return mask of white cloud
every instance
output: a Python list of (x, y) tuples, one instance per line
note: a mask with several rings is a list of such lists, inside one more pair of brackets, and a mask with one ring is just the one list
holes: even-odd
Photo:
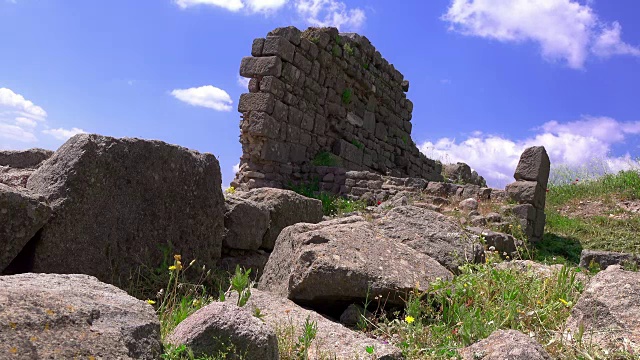
[(10, 124), (0, 123), (0, 138), (3, 138), (20, 142), (36, 142), (37, 140), (36, 136), (32, 132), (25, 129), (19, 126)]
[(250, 80), (250, 78), (245, 78), (241, 76), (238, 75), (237, 78), (237, 84), (245, 90), (247, 90)]
[(232, 169), (233, 173), (234, 174), (235, 174), (240, 171), (240, 163), (238, 163), (234, 165)]
[(10, 89), (6, 88), (0, 88), (0, 108), (9, 108), (15, 111), (19, 111), (23, 112), (28, 116), (41, 119), (46, 117), (47, 113), (39, 106), (30, 101), (25, 99), (21, 94), (17, 94)]
[(626, 169), (634, 164), (629, 155), (618, 157), (609, 157), (612, 145), (623, 142), (627, 135), (636, 135), (640, 133), (640, 124), (636, 122), (620, 122), (607, 117), (585, 117), (581, 120), (561, 124), (553, 120), (542, 125), (534, 136), (523, 140), (512, 140), (501, 136), (476, 133), (462, 141), (458, 142), (454, 139), (443, 138), (433, 142), (427, 141), (420, 146), (421, 151), (429, 157), (440, 160), (446, 163), (465, 162), (485, 177), (491, 186), (501, 187), (513, 181), (513, 173), (523, 150), (531, 146), (545, 146), (554, 167), (561, 164), (573, 167), (580, 167), (598, 160), (611, 171)]
[(59, 140), (61, 140), (65, 141), (72, 137), (72, 136), (83, 133), (87, 132), (83, 130), (75, 127), (71, 129), (58, 128), (56, 129), (46, 129), (41, 132), (52, 136)]
[(207, 5), (221, 7), (230, 11), (238, 11), (244, 7), (243, 1), (239, 0), (175, 0), (175, 2), (180, 8), (184, 9), (195, 6), (202, 5)]
[(287, 0), (244, 0), (245, 4), (251, 11), (256, 12), (271, 12), (276, 10), (284, 6), (287, 2)]
[(332, 26), (339, 29), (346, 28), (356, 30), (362, 27), (366, 19), (365, 12), (359, 8), (348, 9), (346, 3), (334, 0), (296, 0), (295, 7), (299, 14), (310, 24), (314, 26)]
[(211, 85), (207, 85), (196, 88), (182, 89), (176, 89), (171, 92), (171, 95), (180, 100), (194, 106), (200, 106), (210, 108), (219, 111), (231, 111), (233, 101), (227, 92)]
[(583, 5), (573, 0), (452, 0), (450, 7), (442, 19), (450, 23), (450, 29), (468, 35), (498, 40), (504, 42), (518, 42), (531, 41), (540, 45), (543, 57), (550, 60), (564, 60), (571, 68), (582, 68), (590, 53), (600, 57), (608, 57), (614, 55), (629, 55), (640, 56), (640, 49), (625, 43), (621, 40), (621, 25), (616, 22), (610, 25), (600, 21), (589, 3)]
[(337, 0), (173, 0), (181, 9), (201, 5), (206, 5), (220, 7), (235, 12), (242, 10), (247, 14), (262, 13), (268, 15), (283, 8), (290, 2), (297, 13), (307, 24), (314, 26), (332, 26), (341, 29), (345, 29), (356, 30), (362, 27), (366, 19), (365, 11), (360, 8), (348, 8), (347, 3)]
[(618, 22), (614, 22), (610, 27), (604, 29), (600, 35), (597, 38), (592, 48), (592, 52), (597, 55), (604, 58), (610, 57), (616, 55), (625, 55), (640, 56), (640, 48), (632, 46), (623, 42), (621, 39), (621, 33), (622, 31), (621, 26)]
[(17, 117), (15, 120), (16, 125), (19, 126), (29, 128), (34, 128), (37, 126), (38, 122), (35, 120), (25, 117)]

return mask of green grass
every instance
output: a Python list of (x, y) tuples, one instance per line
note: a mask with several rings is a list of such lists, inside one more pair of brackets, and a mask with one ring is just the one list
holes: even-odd
[(352, 90), (348, 88), (344, 90), (342, 94), (342, 101), (344, 105), (347, 105), (351, 103), (352, 91)]
[(327, 151), (322, 151), (316, 155), (312, 161), (313, 166), (337, 166), (341, 165), (341, 159), (335, 155)]
[(572, 182), (549, 186), (546, 209), (547, 219), (544, 239), (537, 247), (537, 259), (546, 262), (564, 262), (575, 264), (579, 261), (579, 254), (582, 249), (599, 250), (640, 253), (640, 239), (637, 235), (640, 231), (640, 214), (629, 214), (624, 220), (609, 216), (610, 213), (620, 214), (620, 210), (602, 212), (588, 216), (575, 215), (571, 210), (562, 212), (562, 208), (573, 208), (581, 201), (593, 202), (598, 201), (614, 209), (617, 202), (623, 200), (640, 200), (640, 175), (636, 170), (618, 172), (617, 174), (607, 174), (596, 179), (582, 180), (575, 175)]
[(341, 216), (341, 215), (357, 211), (362, 211), (367, 205), (364, 201), (347, 199), (340, 196), (325, 192), (320, 191), (319, 186), (319, 180), (306, 183), (294, 184), (290, 183), (287, 188), (297, 193), (307, 197), (317, 199), (322, 202), (323, 214), (327, 216)]
[[(522, 273), (513, 269), (499, 270), (487, 265), (467, 265), (462, 268), (462, 273), (450, 281), (439, 281), (432, 283), (428, 291), (421, 293), (417, 290), (410, 296), (404, 313), (398, 314), (392, 319), (382, 319), (378, 324), (371, 322), (372, 332), (382, 337), (398, 339), (398, 345), (408, 359), (449, 359), (457, 355), (457, 350), (487, 337), (494, 331), (500, 329), (514, 329), (533, 336), (540, 344), (547, 344), (553, 337), (557, 329), (561, 328), (570, 314), (570, 310), (583, 289), (583, 284), (576, 280), (575, 270), (566, 267), (549, 278), (540, 277), (533, 273)], [(549, 352), (557, 356), (570, 350), (552, 344), (546, 347)]]
[(359, 141), (354, 139), (351, 143), (359, 149), (361, 150), (364, 149), (364, 145), (360, 142)]

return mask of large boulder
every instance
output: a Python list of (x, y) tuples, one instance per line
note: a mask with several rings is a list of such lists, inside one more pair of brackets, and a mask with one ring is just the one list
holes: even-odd
[(408, 246), (383, 236), (368, 222), (358, 216), (333, 220), (315, 224), (298, 224), (285, 228), (278, 238), (274, 249), (270, 256), (259, 283), (259, 288), (311, 306), (323, 306), (329, 303), (351, 303), (380, 295), (391, 304), (403, 304), (402, 298), (418, 284), (421, 290), (426, 290), (430, 282), (438, 278), (450, 279), (452, 274), (430, 257), (415, 251)]
[(263, 242), (263, 238), (269, 227), (270, 215), (269, 209), (265, 205), (246, 199), (230, 196), (226, 198), (226, 209), (224, 219), (225, 232), (223, 239), (223, 246), (233, 249), (256, 250), (260, 248)]
[(193, 351), (196, 356), (207, 355), (215, 355), (231, 351), (233, 354), (242, 355), (241, 359), (252, 360), (279, 360), (278, 341), (275, 331), (251, 313), (247, 307), (240, 307), (230, 302), (214, 302), (200, 309), (181, 322), (167, 337), (165, 341), (176, 346), (185, 345)]
[(35, 274), (22, 274), (0, 277), (0, 323), (2, 327), (0, 334), (0, 358), (38, 359), (158, 359), (162, 351), (160, 336), (160, 324), (152, 306), (130, 296), (125, 292), (113, 286), (99, 282), (96, 278), (87, 275)]
[(51, 214), (51, 208), (36, 196), (24, 191), (13, 188), (6, 185), (0, 184), (0, 272), (4, 271), (7, 267), (22, 250), (25, 246), (47, 221)]
[(460, 350), (463, 360), (509, 360), (513, 359), (522, 360), (550, 360), (552, 359), (540, 344), (536, 342), (528, 336), (516, 330), (496, 330), (487, 338)]
[(224, 200), (221, 188), (221, 177), (218, 160), (212, 154), (203, 154), (163, 142), (128, 138), (119, 139), (97, 135), (81, 134), (71, 138), (29, 178), (27, 188), (44, 196), (52, 206), (55, 214), (43, 229), (33, 255), (33, 272), (78, 273), (93, 275), (106, 282), (120, 285), (142, 266), (154, 268), (166, 261), (167, 253), (179, 253), (186, 259), (196, 259), (212, 268), (221, 254), (223, 230)]
[(322, 201), (303, 196), (292, 191), (273, 188), (258, 188), (245, 192), (237, 192), (235, 196), (258, 203), (266, 207), (269, 211), (269, 217), (270, 221), (269, 226), (264, 236), (261, 248), (269, 250), (273, 249), (277, 238), (280, 233), (285, 227), (298, 223), (317, 223), (323, 220)]
[(16, 150), (0, 151), (0, 166), (7, 166), (13, 168), (23, 169), (30, 168), (36, 168), (44, 161), (53, 155), (53, 151), (37, 148), (33, 148), (26, 150)]
[[(287, 342), (296, 343), (304, 328), (304, 324), (307, 319), (317, 325), (317, 336), (312, 342), (309, 351), (309, 359), (315, 360), (324, 359), (337, 359), (342, 360), (361, 359), (398, 360), (403, 358), (401, 350), (386, 342), (371, 338), (360, 332), (353, 331), (338, 323), (331, 321), (327, 318), (315, 312), (304, 308), (287, 299), (274, 294), (256, 289), (252, 289), (250, 298), (245, 306), (254, 312), (258, 309), (265, 323)], [(373, 354), (367, 353), (367, 348), (374, 348)], [(281, 356), (285, 349), (280, 349)], [(234, 300), (236, 294), (229, 299)]]
[(628, 253), (612, 252), (608, 251), (590, 250), (585, 249), (582, 250), (580, 259), (579, 266), (587, 268), (593, 263), (598, 265), (603, 270), (612, 265), (621, 265), (640, 266), (640, 256)]
[(484, 262), (484, 249), (471, 234), (464, 231), (456, 220), (434, 211), (413, 206), (401, 206), (388, 211), (385, 215), (373, 221), (375, 226), (385, 236), (403, 243), (420, 252), (429, 256), (437, 261), (452, 272), (458, 272), (458, 267), (466, 262), (479, 263)]
[(566, 326), (574, 338), (578, 333), (583, 332), (581, 340), (585, 343), (594, 344), (605, 348), (618, 349), (623, 347), (632, 348), (635, 352), (640, 351), (640, 272), (625, 271), (618, 265), (611, 265), (605, 270), (600, 272), (592, 278), (585, 290), (572, 310), (571, 315), (567, 321)]

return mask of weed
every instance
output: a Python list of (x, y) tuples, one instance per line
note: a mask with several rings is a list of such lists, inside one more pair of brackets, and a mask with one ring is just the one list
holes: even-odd
[(351, 103), (352, 91), (350, 88), (348, 88), (344, 90), (342, 94), (342, 100), (343, 104), (348, 105)]
[(347, 43), (346, 42), (343, 46), (344, 52), (351, 56), (355, 55), (354, 54), (354, 51), (352, 47)]
[(364, 149), (364, 145), (360, 142), (358, 140), (354, 139), (351, 143), (359, 149), (361, 150)]
[(366, 63), (361, 66), (366, 70), (370, 69), (369, 68), (369, 63)]
[(341, 159), (335, 155), (327, 151), (324, 151), (317, 154), (312, 161), (313, 166), (339, 166), (341, 163)]
[(296, 349), (297, 349), (301, 359), (308, 360), (309, 356), (308, 353), (312, 342), (315, 338), (317, 334), (317, 321), (310, 321), (310, 316), (307, 317), (303, 326), (303, 332), (298, 338), (296, 345)]
[(333, 45), (332, 50), (332, 55), (335, 57), (337, 57), (341, 55), (341, 48), (337, 45)]
[(336, 35), (334, 39), (336, 43), (336, 44), (340, 45), (342, 42), (342, 38), (338, 35)]
[(237, 292), (238, 296), (237, 304), (236, 305), (240, 307), (244, 306), (249, 299), (251, 295), (251, 289), (254, 284), (249, 280), (250, 276), (251, 269), (244, 270), (237, 264), (235, 272), (230, 281), (230, 286), (228, 291), (234, 290), (233, 291)]
[(309, 39), (312, 43), (317, 44), (319, 43), (319, 38), (317, 37), (312, 37)]

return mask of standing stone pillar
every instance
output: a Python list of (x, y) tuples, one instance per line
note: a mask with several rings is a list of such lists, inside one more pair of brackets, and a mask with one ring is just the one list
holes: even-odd
[(519, 219), (523, 230), (527, 238), (532, 244), (542, 240), (546, 218), (544, 211), (546, 199), (546, 194), (550, 169), (550, 161), (547, 152), (543, 146), (536, 146), (525, 149), (521, 156), (514, 175), (516, 182), (509, 184), (505, 189), (510, 198), (519, 203), (512, 210), (515, 216)]

